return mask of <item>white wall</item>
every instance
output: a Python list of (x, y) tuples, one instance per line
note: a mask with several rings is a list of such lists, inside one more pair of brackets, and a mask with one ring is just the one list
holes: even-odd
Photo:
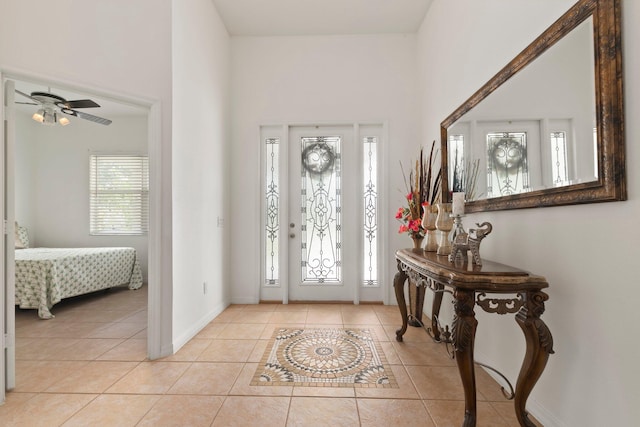
[(114, 121), (109, 127), (79, 119), (71, 118), (72, 123), (66, 127), (56, 126), (44, 126), (32, 120), (28, 114), (19, 112), (16, 130), (16, 220), (29, 228), (31, 247), (82, 247), (127, 246), (136, 248), (145, 281), (147, 280), (147, 236), (90, 236), (89, 231), (89, 157), (90, 153), (125, 154), (147, 154), (147, 116), (109, 117)]
[[(175, 1), (173, 7), (173, 180), (173, 226), (174, 290), (173, 295), (174, 351), (184, 344), (229, 304), (229, 287), (225, 275), (228, 253), (225, 249), (225, 229), (218, 226), (218, 218), (224, 220), (228, 186), (226, 168), (227, 147), (229, 139), (229, 36), (211, 0), (194, 0), (189, 2)], [(203, 288), (206, 281), (206, 294)]]
[[(420, 144), (416, 69), (416, 35), (373, 35), (367, 36), (247, 37), (232, 37), (232, 102), (231, 195), (231, 216), (228, 223), (232, 230), (231, 253), (232, 301), (236, 303), (257, 303), (259, 298), (260, 274), (260, 203), (263, 196), (261, 191), (259, 126), (266, 124), (299, 124), (350, 123), (365, 121), (381, 123), (387, 121), (389, 134), (384, 160), (394, 172), (384, 180), (386, 187), (381, 190), (387, 197), (386, 211), (395, 212), (399, 203), (403, 202), (404, 187), (401, 174), (396, 167), (399, 161), (409, 162), (403, 152)], [(391, 241), (396, 248), (409, 240), (391, 231)], [(395, 231), (397, 227), (391, 214), (387, 216), (388, 226)], [(386, 283), (389, 287), (395, 268), (388, 272)], [(411, 154), (414, 160), (419, 153), (416, 149)]]
[[(554, 352), (530, 399), (528, 409), (547, 426), (635, 426), (640, 416), (640, 370), (637, 363), (640, 345), (632, 331), (636, 322), (638, 281), (635, 266), (640, 231), (637, 226), (637, 214), (640, 210), (637, 169), (630, 166), (627, 170), (628, 201), (612, 203), (472, 214), (465, 219), (466, 223), (489, 221), (494, 225), (493, 233), (483, 242), (482, 253), (483, 257), (523, 268), (546, 277), (550, 284), (544, 319), (554, 335)], [(509, 0), (461, 0), (454, 2), (439, 0), (432, 4), (419, 35), (419, 54), (422, 78), (420, 85), (424, 113), (423, 136), (433, 139), (438, 132), (439, 123), (566, 10), (571, 6), (572, 0), (517, 1)], [(640, 163), (640, 150), (635, 142), (640, 138), (640, 123), (632, 119), (640, 114), (640, 53), (632, 43), (640, 38), (640, 30), (635, 22), (640, 14), (640, 2), (623, 0), (623, 30), (627, 158), (628, 166)], [(524, 352), (524, 340), (513, 319), (482, 313), (476, 310), (479, 320), (476, 350), (479, 359), (499, 369), (515, 381)]]
[(91, 89), (100, 93), (122, 94), (126, 97), (149, 100), (149, 104), (156, 102), (161, 116), (160, 142), (152, 162), (152, 173), (161, 172), (160, 188), (155, 187), (155, 196), (163, 213), (155, 225), (160, 245), (157, 249), (161, 273), (157, 283), (149, 283), (162, 302), (162, 309), (157, 318), (162, 325), (161, 345), (167, 353), (171, 348), (172, 240), (171, 225), (171, 165), (171, 0), (114, 0), (106, 2), (80, 2), (72, 0), (19, 2), (8, 0), (0, 0), (0, 69), (4, 72), (34, 76), (42, 80), (71, 85), (78, 89)]
[(37, 233), (35, 229), (36, 215), (34, 207), (36, 202), (34, 193), (35, 179), (34, 175), (35, 171), (34, 159), (35, 153), (36, 128), (30, 125), (31, 118), (25, 114), (16, 114), (16, 128), (20, 130), (16, 132), (14, 176), (15, 192), (15, 217), (19, 224), (28, 228), (29, 232), (30, 244), (32, 246), (36, 239)]

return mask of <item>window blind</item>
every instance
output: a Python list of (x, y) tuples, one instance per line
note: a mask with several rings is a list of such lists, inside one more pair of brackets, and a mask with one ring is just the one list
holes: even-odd
[(140, 235), (148, 233), (148, 217), (149, 203), (148, 199), (149, 185), (148, 156), (130, 155), (90, 155), (90, 235)]

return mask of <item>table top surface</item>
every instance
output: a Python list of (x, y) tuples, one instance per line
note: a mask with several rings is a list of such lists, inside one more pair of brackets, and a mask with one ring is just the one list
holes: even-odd
[(454, 284), (463, 287), (477, 287), (489, 290), (510, 290), (523, 288), (544, 288), (549, 286), (545, 278), (511, 266), (484, 259), (481, 266), (474, 264), (470, 260), (466, 262), (458, 259), (455, 263), (448, 261), (448, 256), (441, 256), (433, 252), (428, 252), (421, 249), (402, 249), (396, 252), (396, 259), (411, 267), (416, 271), (432, 277), (446, 283)]

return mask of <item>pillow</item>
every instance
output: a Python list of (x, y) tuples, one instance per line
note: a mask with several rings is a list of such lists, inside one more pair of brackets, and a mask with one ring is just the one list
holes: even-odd
[(29, 242), (28, 231), (26, 227), (20, 226), (16, 223), (14, 239), (15, 241), (15, 249), (22, 249), (29, 248)]

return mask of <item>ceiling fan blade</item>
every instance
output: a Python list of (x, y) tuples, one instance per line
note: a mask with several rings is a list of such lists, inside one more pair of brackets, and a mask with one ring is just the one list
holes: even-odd
[(65, 108), (62, 108), (61, 111), (65, 114), (77, 117), (97, 123), (105, 125), (109, 125), (113, 122), (111, 120), (103, 118), (86, 113)]
[(37, 105), (41, 104), (41, 102), (35, 98), (17, 89), (15, 89), (15, 92), (37, 103), (32, 105)]
[(30, 105), (40, 105), (40, 104), (29, 102), (20, 102), (16, 101), (15, 103), (17, 104)]
[(84, 99), (82, 100), (76, 100), (61, 102), (59, 102), (56, 104), (58, 107), (70, 109), (85, 108), (93, 108), (101, 106), (92, 100), (88, 99)]

